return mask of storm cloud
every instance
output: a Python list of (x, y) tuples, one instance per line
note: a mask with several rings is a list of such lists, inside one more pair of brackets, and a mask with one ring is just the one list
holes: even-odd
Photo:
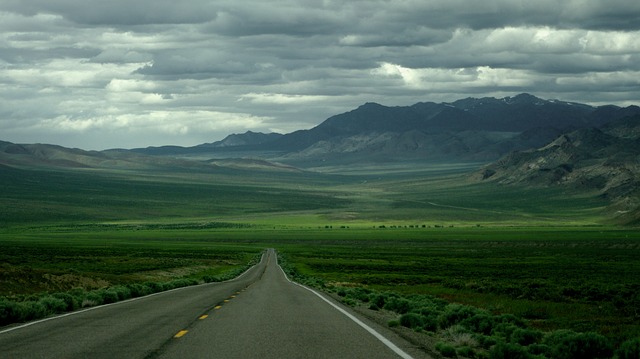
[(640, 2), (616, 0), (606, 1), (587, 0), (549, 1), (488, 0), (481, 2), (457, 0), (325, 1), (195, 1), (141, 0), (133, 1), (5, 0), (0, 3), (0, 140), (19, 142), (43, 142), (92, 149), (170, 144), (191, 145), (218, 140), (231, 133), (249, 130), (283, 133), (314, 126), (331, 115), (350, 110), (365, 102), (378, 102), (385, 105), (407, 105), (422, 101), (452, 101), (463, 97), (508, 96), (527, 91), (537, 96), (599, 105), (611, 103), (623, 106), (640, 102)]

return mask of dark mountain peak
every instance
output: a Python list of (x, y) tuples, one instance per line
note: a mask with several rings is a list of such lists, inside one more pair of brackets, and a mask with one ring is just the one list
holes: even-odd
[(366, 103), (360, 106), (359, 106), (357, 110), (368, 109), (375, 109), (386, 108), (387, 106), (382, 105), (378, 103), (372, 102), (366, 102)]
[(455, 107), (466, 111), (490, 104), (500, 104), (501, 101), (493, 97), (489, 97), (479, 98), (468, 97), (468, 98), (458, 100), (452, 103), (445, 105), (451, 105)]
[(541, 104), (548, 101), (546, 101), (528, 93), (522, 93), (512, 97), (505, 97), (504, 99), (506, 103), (511, 104)]
[(449, 103), (444, 103), (440, 104), (432, 102), (419, 102), (415, 104), (410, 106), (411, 109), (418, 111), (425, 111), (432, 110), (437, 108), (441, 108), (443, 106), (454, 106), (453, 104)]
[(459, 100), (449, 104), (464, 110), (482, 109), (501, 107), (511, 105), (537, 105), (539, 106), (549, 102), (549, 101), (542, 99), (528, 93), (523, 93), (510, 97), (506, 97), (499, 99), (492, 97), (475, 98), (471, 97)]

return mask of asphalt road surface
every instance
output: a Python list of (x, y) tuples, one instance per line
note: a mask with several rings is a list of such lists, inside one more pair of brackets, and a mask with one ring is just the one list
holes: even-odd
[(389, 331), (353, 314), (350, 310), (323, 295), (289, 281), (278, 265), (274, 250), (269, 250), (264, 255), (261, 262), (239, 277), (231, 281), (184, 288), (123, 302), (13, 327), (0, 329), (0, 358), (262, 358), (399, 358), (424, 357), (424, 354)]

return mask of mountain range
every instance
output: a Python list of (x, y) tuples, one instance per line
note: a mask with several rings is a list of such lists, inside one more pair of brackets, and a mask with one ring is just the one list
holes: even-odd
[(52, 145), (0, 143), (0, 166), (78, 167), (140, 170), (164, 168), (207, 171), (213, 168), (251, 169), (279, 171), (298, 171), (302, 169), (320, 169), (324, 166), (374, 164), (382, 166), (386, 163), (462, 163), (477, 162), (482, 168), (470, 177), (476, 182), (491, 181), (507, 185), (544, 186), (564, 186), (596, 194), (610, 201), (612, 209), (627, 222), (640, 222), (640, 106), (621, 107), (610, 105), (597, 107), (578, 103), (543, 99), (527, 94), (521, 94), (513, 97), (497, 98), (468, 98), (449, 103), (424, 102), (408, 106), (389, 107), (374, 103), (367, 103), (351, 111), (333, 116), (311, 129), (284, 134), (247, 132), (243, 134), (233, 134), (220, 141), (189, 147), (170, 146), (139, 148), (130, 150), (87, 151)]
[(610, 122), (640, 113), (639, 106), (620, 107), (611, 105), (596, 107), (578, 103), (555, 100), (544, 100), (529, 94), (521, 94), (513, 97), (497, 98), (468, 98), (449, 103), (422, 102), (409, 106), (389, 107), (374, 103), (367, 103), (351, 111), (331, 117), (312, 129), (301, 130), (286, 134), (265, 134), (250, 132), (231, 135), (221, 141), (190, 147), (165, 146), (134, 149), (137, 153), (160, 155), (185, 155), (234, 156), (234, 153), (271, 159), (303, 167), (314, 167), (322, 163), (343, 163), (417, 161), (443, 162), (450, 161), (472, 161), (485, 162), (495, 160), (512, 151), (529, 149), (545, 145), (563, 133), (581, 128), (600, 127)]

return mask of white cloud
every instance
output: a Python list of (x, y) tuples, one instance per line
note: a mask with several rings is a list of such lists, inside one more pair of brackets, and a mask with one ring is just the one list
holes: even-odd
[(456, 69), (438, 68), (426, 68), (412, 69), (389, 63), (382, 63), (379, 68), (372, 71), (373, 74), (378, 75), (401, 79), (406, 87), (410, 88), (434, 91), (442, 91), (453, 92), (461, 88), (480, 88), (493, 87), (498, 88), (521, 87), (525, 87), (533, 84), (531, 75), (528, 71), (522, 70), (492, 68), (487, 66), (481, 66), (473, 68), (460, 68)]
[(298, 95), (292, 95), (276, 93), (250, 93), (240, 96), (239, 101), (248, 101), (253, 103), (266, 104), (294, 105), (298, 104), (300, 105), (312, 102), (318, 102), (330, 100), (331, 96), (320, 96)]

